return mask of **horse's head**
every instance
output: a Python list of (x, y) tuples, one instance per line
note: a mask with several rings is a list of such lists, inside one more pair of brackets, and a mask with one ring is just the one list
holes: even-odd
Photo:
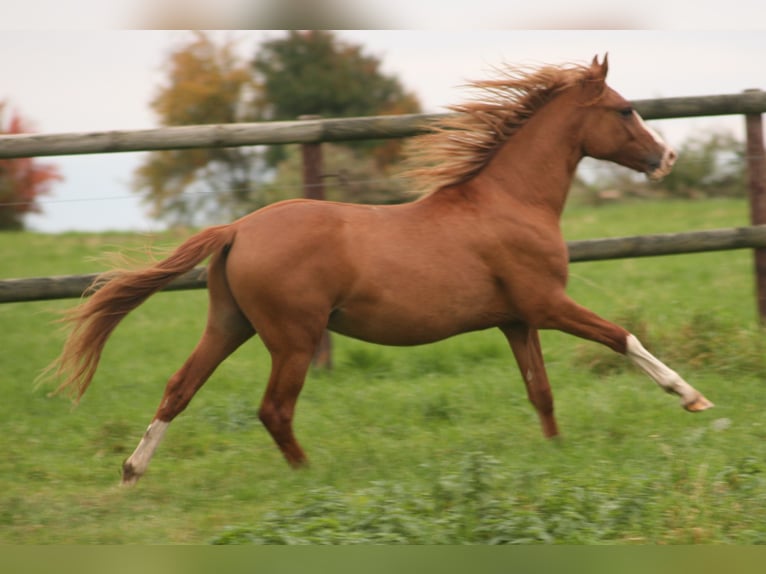
[(605, 83), (608, 67), (608, 60), (605, 55), (603, 62), (599, 64), (597, 56), (593, 61), (587, 77), (581, 84), (580, 88), (583, 93), (581, 100), (585, 116), (582, 135), (582, 147), (585, 155), (599, 159), (608, 160), (646, 174), (651, 180), (659, 180), (669, 173), (676, 159), (676, 154), (660, 137), (657, 133), (647, 126), (629, 102)]

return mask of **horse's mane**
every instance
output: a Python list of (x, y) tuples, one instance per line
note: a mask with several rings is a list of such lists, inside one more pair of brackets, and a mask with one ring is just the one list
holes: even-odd
[(593, 79), (591, 67), (575, 64), (567, 64), (560, 66), (545, 66), (537, 68), (515, 68), (505, 67), (497, 69), (497, 78), (470, 82), (466, 86), (478, 92), (474, 100), (448, 107), (453, 112), (429, 127), (429, 133), (412, 139), (408, 147), (405, 176), (412, 180), (417, 192), (424, 193), (466, 181), (478, 173), (490, 160), (498, 148), (511, 137), (543, 106), (564, 90), (583, 80)]

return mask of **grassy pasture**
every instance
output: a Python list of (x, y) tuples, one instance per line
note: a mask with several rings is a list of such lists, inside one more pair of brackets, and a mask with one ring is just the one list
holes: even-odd
[[(268, 372), (268, 357), (258, 340), (249, 343), (223, 364), (187, 410), (173, 423), (146, 476), (132, 490), (118, 487), (120, 462), (133, 450), (158, 403), (164, 383), (193, 347), (205, 321), (205, 291), (159, 294), (124, 321), (108, 345), (95, 381), (78, 408), (32, 384), (37, 373), (56, 355), (64, 338), (50, 322), (73, 301), (0, 305), (0, 422), (4, 455), (0, 456), (0, 543), (577, 543), (766, 543), (766, 334), (755, 322), (750, 253), (741, 251), (572, 265), (569, 290), (577, 300), (639, 334), (645, 344), (716, 403), (716, 408), (696, 416), (686, 413), (646, 377), (610, 351), (560, 333), (544, 332), (543, 343), (563, 439), (545, 442), (503, 338), (496, 332), (474, 333), (425, 347), (404, 349), (380, 347), (335, 337), (335, 368), (332, 373), (312, 372), (299, 402), (295, 429), (313, 464), (306, 472), (290, 471), (255, 415)], [(640, 202), (598, 207), (570, 206), (564, 224), (566, 237), (573, 239), (742, 225), (747, 221), (745, 201), (713, 200), (701, 202)], [(104, 267), (93, 259), (110, 250), (141, 249), (150, 239), (132, 234), (0, 234), (0, 276), (18, 277), (98, 271)], [(178, 233), (151, 240), (162, 246), (179, 242)]]

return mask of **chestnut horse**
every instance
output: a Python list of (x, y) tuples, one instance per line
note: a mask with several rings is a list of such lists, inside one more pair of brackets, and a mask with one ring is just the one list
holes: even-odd
[(451, 109), (458, 112), (417, 142), (422, 167), (414, 173), (431, 191), (412, 203), (390, 206), (357, 205), (305, 200), (279, 202), (226, 225), (210, 227), (192, 236), (167, 258), (143, 270), (111, 272), (94, 285), (95, 293), (69, 315), (74, 327), (53, 370), (66, 377), (59, 390), (67, 388), (79, 399), (91, 382), (107, 338), (123, 317), (161, 288), (211, 255), (208, 274), (209, 306), (207, 325), (197, 346), (180, 369), (169, 379), (157, 411), (136, 449), (123, 464), (122, 484), (133, 484), (143, 475), (170, 422), (180, 413), (221, 362), (257, 332), (270, 354), (273, 365), (258, 416), (291, 466), (301, 466), (307, 460), (291, 428), (295, 406), (314, 353), (325, 329), (370, 342), (388, 345), (420, 345), (462, 333), (497, 327), (508, 340), (546, 438), (558, 435), (551, 392), (540, 347), (538, 329), (556, 329), (597, 342), (628, 357), (666, 391), (678, 395), (686, 411), (704, 411), (713, 404), (643, 347), (636, 337), (571, 300), (565, 292), (569, 257), (559, 221), (577, 164), (585, 155), (611, 161), (659, 179), (669, 172), (676, 154), (643, 122), (630, 103), (606, 85), (607, 58), (587, 65), (546, 66), (538, 69), (506, 72), (501, 78), (472, 84), (482, 97)]

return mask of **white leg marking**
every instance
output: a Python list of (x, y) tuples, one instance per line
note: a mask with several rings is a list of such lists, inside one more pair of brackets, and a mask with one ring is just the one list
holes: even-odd
[(680, 396), (684, 407), (688, 410), (703, 410), (714, 405), (706, 399), (673, 370), (668, 367), (644, 348), (640, 342), (634, 335), (630, 334), (626, 340), (626, 354), (637, 366), (643, 370), (661, 387), (668, 392)]
[(159, 420), (154, 420), (148, 427), (135, 450), (122, 466), (131, 468), (131, 474), (127, 477), (124, 476), (123, 483), (130, 484), (136, 482), (139, 477), (144, 474), (153, 455), (157, 447), (161, 441), (170, 423)]

